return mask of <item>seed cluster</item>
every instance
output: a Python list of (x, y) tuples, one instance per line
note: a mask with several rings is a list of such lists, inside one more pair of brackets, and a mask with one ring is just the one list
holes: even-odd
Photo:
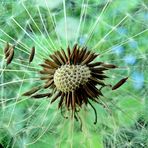
[(64, 65), (62, 66), (56, 70), (55, 74), (54, 75), (54, 84), (56, 85), (57, 89), (63, 92), (71, 92), (77, 88), (79, 88), (80, 84), (82, 85), (86, 84), (91, 75), (90, 76), (90, 71), (88, 67), (84, 65), (83, 66), (81, 65)]
[[(44, 83), (38, 86), (34, 87), (30, 90), (24, 93), (23, 92), (23, 96), (28, 96), (32, 98), (38, 99), (43, 98), (47, 98), (51, 97), (51, 103), (57, 100), (59, 100), (58, 106), (61, 110), (62, 115), (62, 108), (65, 107), (69, 111), (71, 110), (76, 120), (78, 120), (78, 112), (84, 103), (87, 106), (88, 103), (94, 111), (95, 115), (95, 119), (94, 124), (98, 123), (97, 122), (97, 111), (91, 103), (91, 101), (98, 103), (101, 96), (103, 97), (102, 88), (106, 86), (111, 86), (110, 84), (106, 85), (104, 80), (107, 78), (105, 71), (112, 69), (117, 68), (117, 66), (113, 64), (109, 64), (99, 61), (94, 63), (94, 59), (98, 57), (99, 55), (86, 49), (88, 47), (79, 47), (76, 43), (73, 48), (71, 52), (69, 45), (67, 48), (67, 52), (63, 49), (60, 51), (55, 51), (53, 54), (49, 55), (49, 58), (44, 59), (44, 63), (40, 64), (43, 70), (39, 71), (40, 75), (40, 80), (46, 81)], [(10, 46), (8, 42), (4, 49), (4, 53), (7, 65), (11, 63), (14, 56), (14, 46)], [(116, 90), (121, 86), (127, 81), (128, 77), (122, 79), (113, 86), (111, 90)], [(32, 47), (29, 57), (29, 65), (33, 61), (35, 54), (35, 47)], [(41, 91), (41, 93), (37, 92)]]
[[(24, 96), (29, 96), (36, 99), (43, 98), (51, 98), (51, 104), (58, 99), (58, 108), (60, 108), (62, 113), (62, 108), (65, 107), (69, 111), (71, 110), (76, 119), (77, 117), (77, 113), (84, 103), (87, 107), (88, 103), (94, 111), (95, 115), (95, 119), (94, 123), (97, 123), (97, 113), (95, 109), (91, 103), (93, 101), (98, 103), (101, 96), (103, 96), (102, 91), (103, 87), (107, 86), (104, 81), (107, 77), (105, 71), (112, 69), (117, 68), (117, 66), (112, 64), (107, 64), (103, 62), (99, 61), (95, 62), (94, 59), (96, 59), (99, 55), (87, 49), (87, 47), (79, 47), (76, 43), (70, 51), (70, 47), (67, 47), (67, 53), (62, 48), (60, 51), (56, 51), (47, 58), (43, 60), (45, 62), (39, 65), (43, 68), (39, 71), (40, 75), (40, 80), (42, 80), (45, 82), (39, 87), (33, 88), (24, 94)], [(35, 50), (33, 49), (29, 58), (29, 62), (31, 62), (34, 56)], [(115, 89), (122, 85), (124, 80), (116, 84), (112, 89)], [(43, 93), (38, 93), (38, 91), (43, 91)]]

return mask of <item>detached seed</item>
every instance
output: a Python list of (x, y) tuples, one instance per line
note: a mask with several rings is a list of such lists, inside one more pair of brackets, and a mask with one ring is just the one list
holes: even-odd
[(12, 46), (9, 50), (9, 54), (7, 58), (7, 63), (5, 64), (9, 65), (11, 63), (14, 56), (14, 48)]
[(35, 53), (35, 47), (32, 47), (31, 53), (29, 57), (29, 63), (31, 63), (33, 61)]
[(112, 87), (112, 90), (114, 90), (118, 88), (125, 83), (128, 78), (128, 77), (121, 79), (119, 82)]
[(6, 57), (6, 53), (9, 49), (9, 47), (10, 47), (8, 42), (7, 42), (5, 47), (4, 50), (5, 55)]

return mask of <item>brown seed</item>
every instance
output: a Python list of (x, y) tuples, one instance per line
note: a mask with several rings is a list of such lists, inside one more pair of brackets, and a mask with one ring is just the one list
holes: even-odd
[(79, 47), (78, 47), (74, 54), (74, 61), (73, 62), (75, 66), (76, 64), (77, 62), (78, 64), (79, 53), (80, 49), (79, 51)]
[(93, 90), (89, 89), (89, 86), (88, 88), (87, 83), (84, 88), (85, 91), (87, 95), (91, 98), (92, 98), (96, 95), (91, 91)]
[(91, 54), (92, 54), (91, 51), (86, 51), (86, 54), (85, 52), (82, 58), (82, 62), (83, 61)]
[(80, 99), (79, 101), (80, 96), (79, 98), (80, 95), (78, 95), (80, 94), (76, 95), (76, 105), (77, 103), (80, 107), (81, 106)]
[(94, 93), (95, 95), (95, 99), (97, 99), (97, 96), (103, 96), (102, 92), (99, 90), (98, 89), (96, 86), (94, 86), (92, 82), (88, 82), (88, 84), (90, 88)]
[(37, 98), (35, 99), (46, 97), (50, 97), (51, 95), (51, 93), (47, 93), (43, 94), (36, 94), (30, 97), (33, 98)]
[(63, 57), (60, 51), (58, 51), (56, 52), (59, 60), (61, 64), (65, 64), (65, 62)]
[(73, 58), (72, 60), (73, 56), (73, 52), (74, 48), (71, 52), (70, 50), (70, 47), (68, 46), (67, 50), (68, 54), (68, 59), (67, 64), (71, 64), (69, 63), (73, 62)]
[(63, 49), (61, 50), (64, 60), (65, 64), (67, 62), (68, 58), (66, 55), (65, 51)]
[(95, 72), (99, 72), (98, 73), (102, 71), (108, 70), (108, 69), (103, 67), (99, 67), (93, 68), (95, 67), (90, 67), (91, 70)]
[(55, 53), (49, 56), (56, 64), (61, 65), (60, 61), (57, 56), (57, 52), (55, 52)]
[(76, 100), (75, 96), (75, 92), (73, 90), (72, 92), (72, 104), (71, 104), (73, 111), (75, 108), (75, 100)]
[(59, 104), (58, 103), (58, 107), (59, 109), (62, 105), (65, 95), (66, 94), (62, 93)]
[(67, 96), (67, 105), (68, 111), (71, 103), (72, 95), (72, 94), (70, 91)]
[(105, 86), (105, 83), (99, 80), (98, 79), (91, 76), (89, 79), (95, 82), (100, 85)]
[(34, 57), (35, 53), (35, 47), (32, 47), (31, 53), (29, 57), (29, 63), (31, 63)]
[(40, 86), (32, 88), (30, 91), (24, 93), (23, 96), (29, 96), (33, 94), (38, 91), (41, 87), (42, 86)]
[(117, 66), (112, 64), (102, 64), (103, 67), (108, 68), (117, 68)]
[(52, 103), (59, 97), (61, 97), (59, 96), (63, 93), (59, 92), (52, 98), (51, 103)]
[(118, 88), (122, 85), (127, 81), (128, 77), (121, 79), (119, 82), (112, 87), (112, 90), (114, 90)]
[(48, 81), (47, 82), (44, 87), (45, 88), (47, 88), (53, 84), (54, 80), (52, 79)]
[(5, 54), (5, 59), (7, 59), (10, 53), (11, 48), (9, 48)]
[(56, 70), (57, 69), (53, 69), (45, 68), (42, 70), (45, 71), (49, 73), (50, 74), (54, 74)]
[(5, 47), (4, 50), (5, 55), (6, 53), (9, 49), (9, 43), (7, 42)]
[(14, 48), (13, 47), (9, 49), (10, 53), (9, 51), (9, 55), (8, 55), (6, 64), (9, 65), (11, 63), (14, 56)]
[(45, 59), (45, 63), (51, 67), (54, 68), (58, 68), (59, 66), (59, 65), (52, 61), (47, 59)]
[(46, 75), (48, 76), (43, 76), (39, 78), (42, 80), (48, 80), (53, 79), (54, 76), (52, 75)]
[(96, 63), (88, 64), (89, 67), (101, 66), (100, 65), (104, 63), (101, 62), (94, 62)]
[[(12, 49), (13, 48), (14, 50), (15, 46), (11, 46), (7, 45), (8, 46), (10, 47), (7, 47), (4, 49), (5, 51), (4, 50), (5, 54), (5, 59), (7, 59), (10, 54), (10, 52)], [(6, 48), (7, 48), (7, 49), (6, 50)]]
[(77, 44), (75, 44), (72, 51), (70, 58), (70, 60), (74, 62), (75, 55), (77, 50)]
[(91, 53), (89, 53), (85, 59), (81, 64), (83, 65), (88, 63), (88, 61), (92, 58), (93, 54)]
[(67, 100), (69, 93), (70, 92), (66, 93), (65, 94), (64, 100), (65, 102), (65, 107), (67, 107), (67, 102), (68, 98)]
[(41, 74), (50, 74), (50, 75), (55, 73), (55, 69), (49, 69), (45, 68), (42, 70), (38, 72)]
[(82, 62), (83, 57), (87, 51), (87, 47), (83, 47), (80, 51), (79, 56), (79, 62)]
[(67, 52), (68, 54), (68, 58), (69, 60), (71, 55), (70, 48), (68, 45)]
[(95, 58), (99, 56), (99, 54), (93, 54), (93, 55), (89, 61), (88, 63), (89, 63), (95, 59)]
[(108, 78), (108, 76), (105, 76), (107, 75), (97, 73), (91, 72), (91, 74), (92, 76), (98, 78), (96, 79), (105, 80), (103, 79)]
[(44, 64), (38, 64), (44, 68), (48, 68), (51, 69), (52, 67), (50, 65)]

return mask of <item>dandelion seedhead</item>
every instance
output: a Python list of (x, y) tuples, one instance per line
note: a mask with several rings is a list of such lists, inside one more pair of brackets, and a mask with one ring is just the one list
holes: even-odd
[(1, 0), (0, 5), (0, 86), (0, 147), (8, 148), (12, 147), (17, 148), (46, 147), (44, 148), (61, 147), (61, 148), (68, 147), (74, 148), (79, 147), (131, 148), (148, 148), (148, 76), (148, 59), (147, 39), (148, 33), (148, 0), (53, 0)]
[[(104, 71), (114, 68), (117, 68), (117, 66), (110, 64), (106, 64), (102, 62), (94, 62), (94, 59), (99, 55), (95, 53), (90, 51), (85, 47), (80, 48), (76, 43), (71, 51), (69, 47), (67, 49), (67, 55), (66, 52), (62, 49), (61, 51), (57, 51), (50, 55), (48, 59), (45, 59), (43, 64), (39, 64), (43, 68), (40, 72), (39, 70), (40, 76), (41, 74), (40, 79), (44, 81), (43, 86), (39, 86), (32, 89), (25, 93), (24, 92), (24, 96), (29, 96), (33, 98), (40, 98), (51, 97), (52, 95), (51, 103), (52, 103), (57, 100), (59, 100), (58, 108), (62, 109), (62, 107), (66, 107), (68, 111), (72, 111), (72, 115), (74, 115), (77, 119), (76, 115), (77, 111), (81, 108), (83, 104), (87, 105), (88, 104), (92, 107), (95, 113), (95, 124), (97, 121), (97, 113), (91, 102), (92, 101), (99, 103), (99, 98), (103, 95), (101, 91), (102, 87), (109, 86), (105, 84), (104, 79), (107, 78)], [(47, 90), (47, 93), (39, 94), (36, 92), (39, 90)], [(48, 88), (53, 89), (52, 94), (51, 91), (50, 93)]]

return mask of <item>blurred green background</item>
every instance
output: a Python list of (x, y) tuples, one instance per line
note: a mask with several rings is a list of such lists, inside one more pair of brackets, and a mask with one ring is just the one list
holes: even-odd
[[(84, 148), (144, 148), (148, 147), (148, 64), (148, 1), (146, 0), (53, 0), (0, 0), (0, 143), (5, 148)], [(69, 45), (71, 48), (77, 42), (81, 47), (86, 46), (91, 50), (101, 54), (95, 61), (102, 61), (115, 64), (120, 67), (107, 73), (110, 78), (105, 82), (113, 85), (123, 78), (129, 76), (128, 82), (114, 92), (109, 88), (102, 89), (104, 96), (102, 100), (106, 108), (101, 105), (93, 103), (97, 111), (98, 121), (96, 125), (93, 124), (94, 118), (94, 113), (90, 106), (81, 108), (80, 115), (82, 122), (82, 132), (80, 129), (80, 123), (72, 119), (64, 119), (61, 115), (57, 108), (58, 101), (52, 104), (47, 99), (35, 100), (25, 97), (21, 97), (22, 93), (43, 82), (36, 81), (39, 76), (37, 72), (40, 68), (39, 64), (52, 53), (56, 50), (60, 50), (61, 47), (65, 49)], [(16, 45), (15, 50), (15, 55), (12, 63), (6, 67), (3, 51), (7, 41), (12, 45)], [(32, 46), (36, 46), (36, 55), (31, 65), (28, 65), (28, 57), (31, 50)]]

